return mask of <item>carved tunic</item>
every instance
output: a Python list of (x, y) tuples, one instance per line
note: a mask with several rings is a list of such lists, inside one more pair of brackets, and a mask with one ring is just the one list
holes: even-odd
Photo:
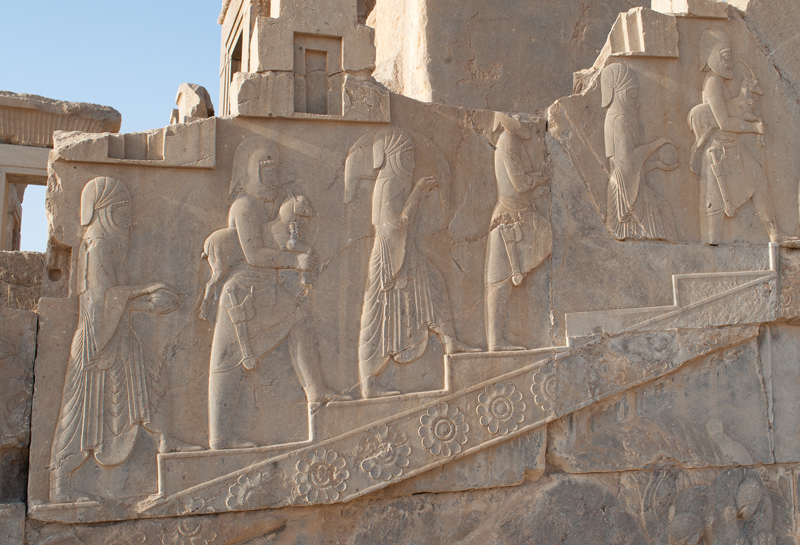
[(713, 74), (708, 74), (707, 81), (717, 85), (704, 85), (703, 103), (692, 110), (690, 117), (696, 125), (696, 141), (692, 150), (692, 170), (701, 176), (701, 204), (703, 212), (707, 215), (712, 215), (723, 211), (725, 207), (720, 188), (720, 175), (724, 185), (730, 205), (735, 209), (739, 208), (753, 196), (759, 186), (766, 178), (764, 170), (752, 155), (740, 144), (740, 134), (721, 130), (711, 110), (705, 87), (717, 89), (723, 101), (731, 100), (730, 94), (722, 79)]
[(512, 267), (506, 244), (499, 229), (501, 225), (512, 226), (516, 232), (515, 248), (520, 269), (519, 273), (524, 275), (540, 265), (549, 256), (552, 245), (551, 227), (545, 218), (541, 217), (527, 194), (532, 190), (530, 173), (533, 169), (529, 156), (519, 140), (505, 131), (500, 137), (494, 157), (495, 171), (498, 189), (498, 201), (493, 211), (487, 245), (487, 253), (485, 275), (486, 282), (492, 284), (508, 280), (512, 275)]
[(212, 373), (227, 371), (241, 365), (242, 355), (232, 312), (232, 308), (242, 304), (247, 324), (246, 330), (249, 343), (255, 356), (259, 357), (271, 351), (285, 339), (294, 326), (304, 318), (310, 316), (306, 301), (301, 296), (301, 289), (292, 281), (299, 278), (299, 273), (287, 271), (280, 276), (288, 277), (279, 282), (279, 270), (272, 268), (255, 267), (243, 261), (236, 264), (230, 277), (224, 284), (221, 291), (213, 342), (210, 369)]
[(128, 305), (133, 288), (128, 285), (127, 271), (114, 246), (103, 238), (86, 238), (81, 245), (78, 258), (79, 297), (79, 322), (73, 338), (63, 395), (62, 407), (52, 449), (52, 467), (57, 470), (68, 457), (79, 455), (75, 462), (82, 462), (87, 454), (93, 453), (100, 463), (111, 465), (124, 461), (132, 449), (139, 423), (150, 422), (149, 406), (143, 358), (140, 344), (130, 332)]

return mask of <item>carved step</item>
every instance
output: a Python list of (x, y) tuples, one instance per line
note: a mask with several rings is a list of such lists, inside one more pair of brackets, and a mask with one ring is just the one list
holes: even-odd
[[(177, 506), (193, 504), (218, 512), (349, 500), (435, 468), (544, 425), (548, 422), (622, 391), (672, 372), (687, 362), (753, 338), (758, 334), (758, 326), (736, 326), (698, 330), (678, 330), (597, 336), (581, 346), (544, 357), (538, 353), (511, 357), (518, 362), (526, 358), (526, 364), (509, 373), (462, 388), (454, 387), (452, 393), (312, 445), (279, 454), (222, 477), (139, 505), (140, 515), (163, 516), (176, 510)], [(482, 354), (486, 362), (499, 358)]]
[(555, 353), (554, 347), (534, 350), (484, 353), (467, 353), (445, 356), (445, 388), (441, 390), (372, 399), (347, 401), (334, 401), (323, 405), (313, 404), (309, 410), (309, 439), (305, 441), (263, 447), (243, 449), (209, 450), (198, 452), (183, 452), (158, 455), (159, 493), (156, 499), (169, 497), (222, 476), (249, 472), (250, 468), (287, 452), (310, 446), (346, 434), (352, 430), (372, 426), (377, 422), (401, 413), (434, 403), (452, 393), (454, 387), (483, 382), (517, 370), (529, 363), (532, 358), (542, 358)]
[(779, 316), (778, 244), (769, 243), (769, 269), (759, 271), (683, 274), (672, 275), (674, 305), (666, 306), (572, 313), (566, 314), (567, 332), (568, 339), (602, 333), (619, 333), (631, 331), (645, 331), (684, 327), (689, 328), (699, 328), (748, 323), (764, 323), (775, 319)]

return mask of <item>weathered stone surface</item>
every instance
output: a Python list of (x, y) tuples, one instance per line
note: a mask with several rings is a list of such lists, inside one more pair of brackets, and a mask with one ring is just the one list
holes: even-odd
[[(393, 3), (234, 0), (224, 4), (222, 78), (228, 116), (127, 135), (59, 134), (50, 160), (48, 201), (51, 238), (41, 301), (25, 541), (58, 543), (462, 543), (786, 545), (797, 542), (798, 437), (796, 388), (800, 286), (798, 195), (800, 106), (748, 18), (716, 2), (656, 2), (656, 7), (580, 5)], [(373, 31), (358, 22), (365, 17), (376, 25), (380, 66), (377, 79), (404, 93), (453, 104), (428, 103), (391, 92), (372, 79)], [(480, 97), (479, 106), (535, 112), (571, 89), (542, 116), (458, 107)]]
[(0, 142), (32, 146), (53, 147), (53, 131), (80, 131), (93, 133), (102, 132), (118, 133), (121, 123), (121, 113), (110, 107), (93, 104), (59, 101), (35, 95), (22, 94), (0, 91)]
[(550, 463), (564, 471), (584, 473), (648, 468), (695, 467), (764, 464), (774, 463), (769, 407), (772, 393), (766, 390), (762, 359), (766, 356), (759, 353), (759, 344), (754, 339), (744, 344), (724, 350), (685, 366), (675, 373), (586, 408), (550, 425), (548, 456)]
[(182, 83), (179, 87), (175, 102), (178, 106), (178, 110), (173, 110), (174, 123), (185, 123), (202, 119), (214, 116), (214, 108), (207, 90), (200, 85), (188, 83)]
[(378, 0), (367, 22), (376, 30), (377, 69), (374, 77), (393, 91), (421, 100), (486, 109), (535, 113), (544, 111), (554, 100), (569, 94), (572, 88), (572, 73), (592, 64), (619, 13), (636, 6), (650, 7), (649, 0), (632, 1), (584, 2), (573, 0), (558, 3), (524, 2), (447, 1)]
[(100, 544), (116, 540), (127, 543), (185, 543), (194, 535), (192, 543), (282, 543), (349, 544), (402, 543), (443, 545), (514, 544), (531, 542), (549, 544), (668, 544), (696, 534), (700, 540), (691, 543), (738, 543), (793, 543), (796, 502), (792, 490), (795, 468), (791, 466), (635, 472), (598, 476), (553, 475), (515, 487), (465, 493), (424, 494), (383, 500), (360, 500), (348, 504), (300, 509), (291, 508), (255, 513), (244, 513), (99, 525), (77, 525), (70, 527), (29, 522), (25, 531), (28, 542)]
[(2, 293), (2, 307), (16, 309), (35, 311), (41, 294), (42, 278), (44, 270), (44, 254), (33, 252), (0, 252), (0, 293)]
[(25, 515), (25, 503), (7, 503), (5, 504), (0, 504), (0, 539), (7, 545), (23, 545), (24, 541)]
[(25, 499), (28, 465), (28, 453), (31, 431), (30, 426), (31, 406), (33, 390), (33, 363), (36, 352), (37, 314), (23, 310), (0, 308), (0, 376), (4, 385), (0, 392), (0, 502), (21, 501)]

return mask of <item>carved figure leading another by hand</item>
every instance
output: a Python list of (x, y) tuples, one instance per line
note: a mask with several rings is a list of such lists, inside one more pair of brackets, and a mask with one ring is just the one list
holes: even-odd
[(701, 43), (705, 75), (702, 91), (702, 102), (690, 111), (688, 121), (696, 139), (692, 149), (691, 168), (700, 178), (701, 188), (700, 212), (702, 241), (712, 245), (720, 244), (725, 217), (732, 217), (741, 206), (751, 199), (758, 215), (771, 241), (794, 247), (800, 246), (800, 240), (783, 232), (777, 225), (766, 173), (761, 165), (741, 141), (742, 137), (749, 134), (757, 135), (758, 144), (762, 146), (766, 125), (752, 110), (756, 100), (763, 94), (753, 71), (744, 79), (740, 95), (732, 98), (726, 83), (734, 77), (733, 53), (729, 36), (723, 30), (706, 30), (701, 37)]
[[(415, 220), (423, 192), (434, 190), (440, 185), (440, 179), (434, 176), (414, 177), (416, 167), (415, 144), (408, 132), (398, 129), (377, 131), (372, 142), (372, 171), (378, 171), (373, 192), (371, 217), (375, 237), (370, 257), (362, 312), (358, 354), (361, 393), (364, 399), (399, 394), (379, 385), (375, 380), (392, 362), (406, 364), (418, 360), (426, 351), (429, 335), (437, 334), (446, 354), (472, 350), (456, 338), (446, 287), (441, 272), (421, 255), (416, 246), (414, 235)], [(364, 151), (357, 142), (347, 159), (345, 181), (347, 202), (353, 198), (358, 181), (362, 176), (360, 161)]]
[(113, 466), (123, 462), (130, 456), (140, 426), (155, 434), (159, 452), (201, 449), (183, 442), (172, 436), (169, 412), (154, 410), (150, 398), (154, 385), (148, 383), (147, 357), (137, 334), (133, 332), (130, 321), (130, 312), (168, 314), (179, 307), (178, 295), (164, 284), (130, 285), (126, 268), (132, 217), (131, 193), (122, 181), (108, 177), (92, 179), (84, 188), (81, 197), (80, 222), (86, 229), (78, 253), (77, 265), (78, 323), (72, 341), (59, 418), (52, 446), (50, 469), (50, 498), (52, 502), (67, 502), (91, 499), (92, 495), (76, 490), (70, 483), (70, 476), (92, 456), (103, 466)]
[(552, 232), (548, 221), (537, 212), (533, 201), (534, 189), (548, 182), (542, 171), (535, 171), (529, 155), (521, 141), (531, 139), (533, 126), (532, 121), (497, 112), (495, 116), (494, 131), (502, 130), (494, 156), (494, 161), (498, 200), (493, 212), (488, 236), (485, 272), (485, 328), (489, 351), (520, 350), (525, 348), (514, 345), (504, 338), (504, 329), (512, 287), (520, 286), (526, 275), (541, 264), (550, 254), (552, 246)]
[[(306, 274), (313, 270), (316, 260), (310, 248), (299, 242), (301, 222), (314, 214), (307, 198), (290, 195), (282, 204), (277, 218), (271, 217), (278, 189), (277, 171), (279, 152), (275, 142), (255, 135), (241, 143), (235, 154), (230, 193), (236, 197), (229, 211), (229, 228), (214, 232), (205, 242), (205, 254), (212, 269), (212, 277), (207, 286), (201, 316), (207, 315), (219, 281), (225, 279), (219, 297), (211, 354), (209, 382), (209, 434), (211, 449), (255, 447), (255, 443), (235, 437), (232, 432), (239, 392), (248, 373), (256, 368), (258, 360), (286, 340), (294, 368), (309, 402), (324, 402), (337, 397), (337, 393), (324, 386), (322, 377), (316, 335), (309, 303), (309, 287), (278, 274), (281, 269), (299, 271), (305, 284), (310, 284)], [(350, 399), (339, 394), (338, 399)]]
[[(639, 84), (634, 70), (623, 64), (606, 65), (601, 75), (602, 106), (607, 108), (604, 129), (606, 155), (609, 159), (610, 173), (607, 195), (606, 226), (617, 240), (630, 239), (675, 239), (675, 228), (669, 203), (647, 184), (644, 175), (656, 169), (668, 171), (677, 168), (677, 152), (673, 144), (666, 138), (660, 138), (648, 144), (640, 144), (639, 97)], [(660, 150), (659, 155), (654, 159), (650, 159)]]

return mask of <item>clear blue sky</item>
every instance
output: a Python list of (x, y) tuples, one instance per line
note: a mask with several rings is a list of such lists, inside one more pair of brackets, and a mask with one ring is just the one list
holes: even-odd
[[(220, 29), (217, 22), (222, 0), (141, 0), (133, 2), (118, 0), (1, 0), (0, 19), (3, 23), (4, 54), (0, 56), (0, 90), (41, 95), (54, 99), (96, 103), (113, 107), (122, 113), (122, 132), (134, 132), (167, 125), (178, 87), (183, 81), (206, 86), (218, 112), (219, 80)], [(43, 197), (36, 198), (37, 188), (30, 187), (23, 202), (23, 249), (44, 251), (46, 236)]]

